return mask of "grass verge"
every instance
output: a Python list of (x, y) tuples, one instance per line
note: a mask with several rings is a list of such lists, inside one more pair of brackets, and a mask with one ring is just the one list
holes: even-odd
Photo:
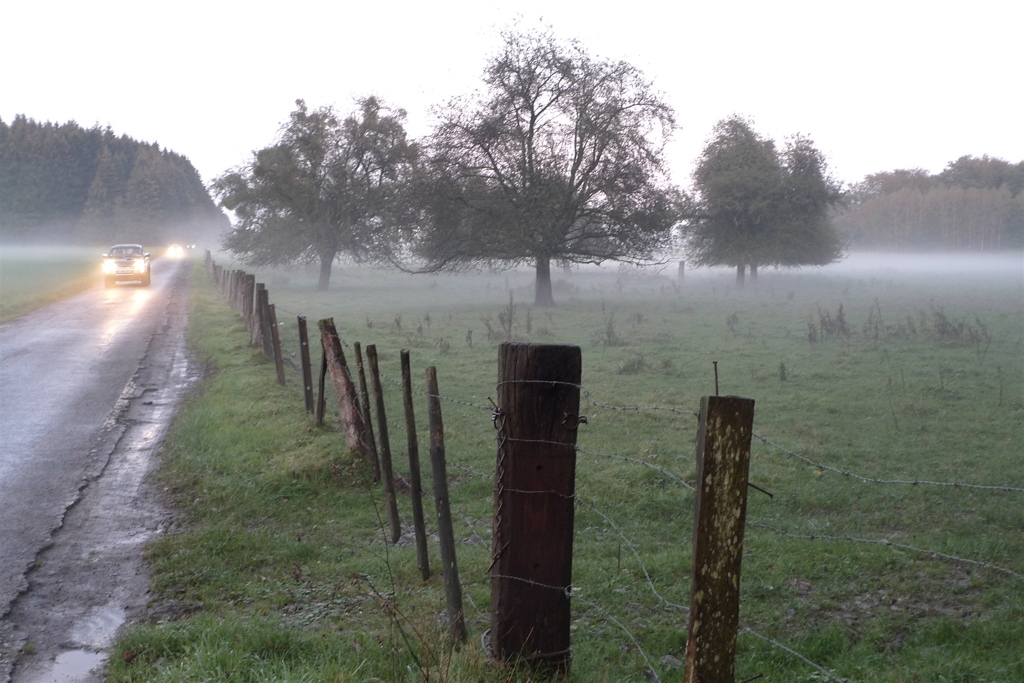
[[(638, 681), (681, 677), (689, 587), (695, 418), (668, 410), (629, 410), (638, 406), (695, 410), (700, 395), (713, 392), (711, 360), (719, 361), (723, 392), (757, 399), (751, 480), (775, 495), (752, 494), (748, 510), (737, 677), (784, 681), (1024, 681), (1024, 533), (1019, 455), (1024, 417), (1024, 322), (1018, 273), (945, 278), (813, 273), (764, 275), (761, 286), (740, 292), (714, 276), (679, 282), (629, 271), (607, 274), (575, 273), (557, 283), (558, 310), (531, 310), (528, 277), (506, 274), (417, 279), (353, 269), (337, 279), (335, 292), (315, 293), (303, 271), (260, 273), (276, 305), (286, 348), (296, 349), (294, 316), (334, 317), (343, 339), (378, 346), (390, 422), (402, 422), (398, 350), (411, 350), (415, 377), (434, 364), (444, 396), (447, 450), (471, 641), (459, 649), (446, 640), (436, 544), (430, 545), (435, 574), (427, 583), (418, 578), (413, 542), (386, 545), (380, 489), (346, 452), (335, 421), (318, 428), (304, 415), (298, 380), (279, 388), (272, 365), (249, 345), (245, 329), (196, 268), (189, 342), (210, 370), (201, 390), (179, 414), (166, 444), (162, 479), (181, 513), (180, 529), (147, 549), (153, 569), (154, 620), (131, 629), (118, 641), (108, 680), (501, 681), (521, 679), (488, 663), (480, 643), (488, 625), (491, 489), (496, 447), (488, 404), (496, 375), (496, 344), (505, 337), (581, 345), (589, 423), (580, 431), (574, 568), (573, 681)], [(400, 476), (404, 431), (395, 426), (391, 439)], [(402, 517), (410, 520), (408, 498), (401, 499)]]

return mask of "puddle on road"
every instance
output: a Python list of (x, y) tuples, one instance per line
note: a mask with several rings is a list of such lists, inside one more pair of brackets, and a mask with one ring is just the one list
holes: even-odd
[(71, 650), (59, 654), (48, 671), (25, 683), (75, 683), (92, 680), (91, 672), (101, 666), (105, 662), (107, 655), (103, 653), (90, 652), (82, 650)]

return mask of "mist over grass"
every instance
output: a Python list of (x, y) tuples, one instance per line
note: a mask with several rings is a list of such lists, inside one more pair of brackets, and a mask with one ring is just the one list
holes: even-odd
[(51, 303), (76, 294), (100, 283), (101, 248), (51, 245), (23, 245), (17, 246), (6, 244), (0, 247), (0, 321), (8, 320)]
[[(443, 401), (450, 485), (471, 643), (459, 653), (444, 639), (443, 594), (432, 540), (433, 579), (419, 580), (413, 543), (385, 544), (379, 486), (369, 485), (365, 468), (345, 454), (331, 393), (326, 427), (315, 428), (303, 411), (300, 382), (292, 369), (283, 388), (237, 318), (197, 277), (191, 343), (212, 369), (204, 388), (177, 419), (166, 449), (165, 483), (182, 506), (182, 531), (153, 544), (154, 600), (169, 616), (131, 632), (119, 645), (110, 680), (176, 680), (174, 675), (256, 681), (266, 671), (286, 672), (294, 680), (516, 681), (488, 663), (480, 645), (487, 621), (495, 436), (488, 399), (495, 396), (498, 344), (505, 339), (579, 345), (583, 352), (584, 425), (579, 429), (571, 681), (645, 681), (651, 666), (663, 681), (682, 676), (690, 572), (696, 419), (699, 398), (714, 392), (713, 362), (718, 361), (721, 391), (756, 400), (750, 480), (774, 495), (750, 492), (741, 591), (740, 633), (737, 680), (764, 673), (775, 681), (910, 680), (1024, 680), (1024, 534), (1024, 481), (1019, 470), (1024, 421), (1024, 304), (1020, 254), (983, 259), (942, 255), (927, 269), (924, 257), (852, 257), (835, 267), (762, 272), (758, 284), (736, 289), (731, 269), (687, 271), (681, 282), (676, 269), (585, 268), (553, 273), (557, 309), (533, 309), (532, 271), (419, 276), (351, 267), (337, 269), (330, 292), (315, 292), (315, 269), (257, 271), (277, 309), (286, 356), (297, 363), (296, 315), (334, 318), (352, 364), (352, 342), (378, 346), (396, 473), (407, 479), (398, 351), (411, 351), (414, 389), (422, 391), (425, 366), (435, 365)], [(415, 401), (423, 459), (426, 409), (419, 392)], [(398, 501), (403, 522), (411, 520), (409, 499)], [(428, 528), (436, 517), (427, 497)], [(272, 622), (270, 631), (243, 625)]]

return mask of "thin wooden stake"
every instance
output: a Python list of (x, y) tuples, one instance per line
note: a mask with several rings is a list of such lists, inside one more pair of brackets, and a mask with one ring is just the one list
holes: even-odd
[(383, 482), (390, 529), (390, 543), (397, 543), (401, 535), (401, 527), (394, 484), (394, 477), (382, 387), (380, 383), (378, 361), (375, 345), (368, 345), (366, 349), (367, 360), (370, 366), (371, 380), (374, 392), (379, 444), (379, 454), (381, 465), (381, 478)]
[(450, 626), (450, 634), (455, 642), (466, 642), (467, 636), (462, 600), (462, 592), (457, 562), (455, 541), (449, 499), (442, 415), (435, 367), (431, 366), (426, 370), (426, 386), (428, 397), (428, 408), (430, 439), (430, 453), (435, 503), (438, 521), (438, 531), (442, 568)]
[(318, 396), (316, 410), (316, 421), (317, 425), (322, 426), (324, 422), (326, 408), (325, 385), (325, 378), (328, 373), (327, 364), (327, 353), (321, 338), (321, 362), (318, 383)]
[(286, 383), (279, 331), (277, 322), (276, 311), (276, 306), (273, 304), (268, 304), (268, 315), (271, 332), (272, 348), (272, 356), (275, 362), (277, 378), (280, 385), (285, 385)]
[(413, 405), (409, 351), (403, 349), (400, 353), (404, 404), (406, 423), (407, 446), (410, 469), (410, 490), (417, 551), (417, 565), (422, 577), (426, 582), (430, 577), (429, 559), (422, 499), (422, 489), (417, 434)]
[(312, 382), (312, 373), (307, 324), (306, 317), (301, 315), (297, 317), (298, 330), (300, 343), (300, 356), (304, 390), (305, 406), (308, 413), (313, 414), (315, 410), (315, 403)]
[(371, 415), (369, 396), (360, 343), (354, 342), (353, 347), (357, 363), (357, 371), (359, 382), (359, 389), (360, 405), (364, 416), (365, 426), (367, 431), (366, 440), (371, 461), (374, 482), (379, 482), (381, 478), (381, 469)]

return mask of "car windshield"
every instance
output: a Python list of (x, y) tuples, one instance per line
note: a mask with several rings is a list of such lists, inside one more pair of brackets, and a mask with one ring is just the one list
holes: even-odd
[(142, 249), (139, 247), (115, 247), (110, 250), (109, 256), (114, 257), (142, 256)]

